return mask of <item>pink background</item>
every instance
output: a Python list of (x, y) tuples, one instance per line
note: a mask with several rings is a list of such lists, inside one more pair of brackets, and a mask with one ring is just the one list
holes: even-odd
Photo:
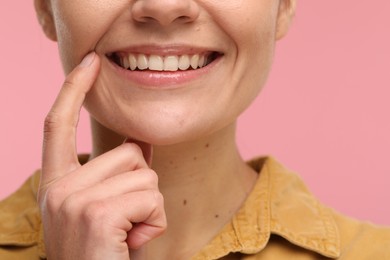
[[(244, 157), (248, 158), (261, 154), (272, 154), (290, 168), (299, 173), (310, 188), (322, 201), (348, 215), (382, 224), (390, 225), (390, 159), (390, 28), (390, 0), (357, 1), (353, 0), (328, 0), (324, 1), (299, 1), (297, 16), (289, 36), (279, 43), (273, 70), (266, 88), (250, 109), (240, 119), (238, 140)], [(1, 76), (0, 99), (1, 137), (0, 160), (2, 169), (0, 173), (0, 199), (16, 189), (40, 164), (40, 157), (42, 121), (55, 97), (63, 78), (55, 44), (45, 39), (38, 26), (33, 9), (33, 1), (0, 1), (0, 70)], [(81, 122), (79, 134), (79, 152), (88, 152), (90, 145), (87, 116), (84, 112)]]

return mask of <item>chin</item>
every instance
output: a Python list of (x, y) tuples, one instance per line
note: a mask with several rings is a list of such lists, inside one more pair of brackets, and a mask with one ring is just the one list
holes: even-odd
[(119, 119), (116, 117), (106, 117), (104, 118), (98, 117), (93, 118), (104, 127), (116, 134), (158, 146), (166, 146), (195, 141), (203, 138), (211, 133), (210, 127), (206, 127), (205, 122), (199, 122), (196, 120), (181, 120), (170, 118), (159, 118), (153, 117), (134, 119), (125, 118)]

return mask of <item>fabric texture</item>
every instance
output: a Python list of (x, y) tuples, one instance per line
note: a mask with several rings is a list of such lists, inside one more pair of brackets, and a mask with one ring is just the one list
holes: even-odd
[[(271, 157), (254, 159), (248, 163), (258, 172), (259, 176), (254, 188), (240, 209), (233, 218), (208, 245), (192, 258), (193, 260), (224, 259), (266, 260), (291, 259), (301, 260), (312, 259), (351, 259), (355, 260), (390, 259), (390, 228), (382, 227), (348, 218), (323, 205), (311, 194), (298, 176), (287, 169)], [(20, 260), (45, 259), (45, 254), (42, 225), (36, 199), (40, 173), (38, 170), (24, 184), (20, 189), (0, 203), (0, 260), (16, 259)], [(86, 161), (87, 156), (80, 156), (80, 162)]]

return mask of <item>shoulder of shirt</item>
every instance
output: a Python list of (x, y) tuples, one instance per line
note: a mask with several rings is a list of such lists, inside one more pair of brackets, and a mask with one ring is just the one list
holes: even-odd
[(382, 259), (390, 259), (390, 229), (354, 220), (338, 213), (321, 203), (309, 190), (298, 175), (286, 168), (270, 156), (252, 160), (248, 163), (259, 175), (257, 182), (241, 208), (224, 228), (207, 246), (194, 256), (192, 260), (217, 259), (238, 252), (242, 254), (244, 259), (257, 259), (261, 260), (272, 259), (357, 259), (361, 260)]
[[(259, 158), (248, 163), (263, 174), (267, 170), (270, 184), (270, 228), (271, 236), (279, 236), (294, 246), (288, 249), (295, 248), (299, 251), (303, 249), (315, 252), (332, 259), (390, 259), (390, 227), (379, 226), (368, 222), (364, 222), (345, 216), (321, 203), (309, 190), (298, 175), (286, 168), (273, 158), (270, 157), (266, 158)], [(262, 256), (262, 251), (258, 256)]]
[(330, 208), (339, 232), (340, 240), (341, 256), (345, 259), (385, 259), (390, 259), (390, 227), (377, 225), (370, 222), (357, 220), (346, 216)]
[(41, 226), (41, 220), (39, 210), (36, 199), (37, 190), (39, 185), (40, 171), (36, 171), (18, 190), (0, 202), (0, 259), (4, 260), (9, 259), (41, 259), (38, 257), (42, 254), (43, 248), (39, 248), (43, 241), (41, 241), (43, 237)]

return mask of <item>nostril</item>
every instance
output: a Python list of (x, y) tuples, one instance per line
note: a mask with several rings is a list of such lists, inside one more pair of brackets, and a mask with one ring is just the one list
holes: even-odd
[(165, 1), (157, 0), (144, 0), (140, 1), (135, 1), (131, 9), (132, 16), (135, 21), (143, 23), (150, 23), (152, 24), (157, 22), (163, 26), (167, 26), (174, 22), (181, 23), (188, 23), (196, 20), (199, 16), (200, 10), (195, 1), (191, 0), (163, 0)]
[(192, 19), (190, 17), (186, 16), (180, 16), (176, 18), (176, 22), (177, 21), (184, 23), (190, 22)]
[(138, 22), (143, 23), (148, 23), (156, 20), (152, 17), (148, 16), (141, 16), (143, 17), (139, 17), (137, 20)]

